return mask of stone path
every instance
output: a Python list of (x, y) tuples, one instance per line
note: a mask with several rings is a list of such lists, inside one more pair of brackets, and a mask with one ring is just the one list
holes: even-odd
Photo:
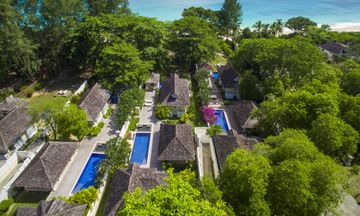
[(159, 137), (160, 126), (161, 122), (155, 117), (156, 93), (155, 91), (147, 91), (145, 94), (145, 99), (147, 100), (151, 100), (153, 105), (154, 106), (148, 107), (143, 107), (141, 112), (140, 117), (139, 123), (144, 123), (144, 124), (148, 123), (152, 123), (153, 125), (153, 140), (151, 156), (151, 160), (150, 167), (152, 168), (156, 168), (160, 170), (162, 169), (161, 164), (162, 163), (157, 160), (158, 153)]
[(104, 121), (105, 124), (102, 130), (97, 137), (87, 137), (81, 142), (79, 148), (78, 146), (77, 152), (74, 156), (72, 161), (65, 170), (62, 176), (63, 176), (58, 185), (55, 191), (50, 194), (48, 199), (58, 196), (68, 196), (71, 194), (72, 190), (81, 174), (83, 169), (87, 162), (97, 143), (104, 143), (108, 140), (116, 137), (116, 132), (115, 134), (116, 128), (114, 123), (115, 115), (115, 109), (113, 115), (108, 119)]

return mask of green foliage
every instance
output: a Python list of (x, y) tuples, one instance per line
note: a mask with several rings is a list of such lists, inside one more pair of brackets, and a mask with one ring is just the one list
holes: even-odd
[(182, 13), (183, 18), (184, 17), (191, 16), (195, 16), (199, 18), (203, 19), (209, 22), (214, 25), (217, 25), (218, 23), (218, 16), (217, 11), (214, 11), (210, 9), (206, 9), (202, 7), (191, 7), (189, 8), (185, 8)]
[(169, 117), (170, 117), (171, 111), (170, 107), (169, 107), (165, 105), (157, 105), (155, 109), (155, 114), (158, 119), (165, 119)]
[(186, 113), (180, 117), (180, 122), (183, 123), (187, 123), (191, 122), (192, 118), (193, 120), (193, 115), (190, 113)]
[(357, 146), (360, 140), (359, 137), (359, 133), (353, 128), (342, 120), (334, 116), (328, 114), (320, 115), (317, 120), (313, 122), (312, 126), (312, 130), (310, 132), (310, 137), (315, 143), (319, 150), (330, 156), (339, 160), (340, 161), (344, 160), (348, 155), (353, 155), (357, 150)]
[(249, 72), (250, 71), (246, 72), (244, 76), (242, 76), (239, 82), (239, 94), (241, 99), (244, 100), (252, 100), (257, 102), (261, 102), (263, 100), (263, 96), (259, 86), (258, 84), (257, 77)]
[(27, 98), (31, 98), (33, 94), (35, 91), (34, 87), (32, 86), (27, 87), (24, 91), (24, 92)]
[(87, 1), (89, 8), (90, 15), (95, 16), (97, 16), (104, 13), (107, 14), (111, 13), (122, 14), (126, 14), (130, 13), (130, 9), (128, 7), (128, 0), (117, 0), (113, 1), (101, 0), (91, 0)]
[(87, 133), (89, 129), (88, 124), (88, 117), (86, 112), (72, 104), (68, 105), (70, 106), (65, 107), (63, 111), (58, 113), (57, 114), (56, 118), (58, 122), (57, 127), (57, 131), (61, 134), (63, 138), (67, 139), (68, 138), (72, 135), (76, 136), (79, 140), (83, 138)]
[(98, 190), (92, 186), (88, 187), (90, 188), (84, 189), (73, 194), (68, 198), (61, 198), (66, 202), (73, 204), (86, 204), (87, 206), (87, 207), (84, 214), (86, 215), (87, 214), (89, 210), (91, 210), (92, 203), (96, 201), (98, 196)]
[(104, 122), (99, 122), (97, 125), (90, 128), (89, 131), (88, 135), (92, 137), (96, 137), (101, 131), (105, 124)]
[(110, 107), (107, 109), (107, 111), (104, 116), (105, 119), (109, 118), (113, 112), (113, 110), (112, 106), (108, 106)]
[(132, 116), (130, 121), (129, 128), (130, 131), (135, 131), (136, 129), (136, 127), (139, 122), (139, 118), (134, 118), (136, 117)]
[(218, 201), (213, 204), (203, 198), (201, 192), (196, 188), (192, 186), (191, 182), (193, 182), (195, 178), (195, 174), (186, 170), (175, 175), (170, 169), (169, 176), (166, 180), (167, 182), (167, 186), (159, 186), (153, 189), (148, 190), (144, 195), (139, 187), (134, 193), (126, 193), (123, 197), (125, 205), (118, 213), (119, 216), (124, 215), (218, 215), (234, 215), (228, 213), (229, 209), (223, 201)]
[(99, 77), (101, 82), (103, 86), (110, 89), (127, 88), (127, 87), (134, 88), (138, 86), (144, 82), (149, 76), (149, 72), (152, 68), (152, 62), (148, 61), (143, 61), (141, 58), (141, 54), (139, 50), (131, 44), (122, 41), (120, 42), (116, 42), (111, 45), (105, 47), (101, 52), (98, 60), (96, 64), (95, 74)]
[(360, 95), (355, 96), (355, 97), (343, 94), (341, 97), (341, 115), (345, 122), (346, 122), (352, 126), (354, 128), (360, 133)]
[(360, 69), (346, 73), (344, 76), (342, 82), (342, 87), (343, 89), (346, 93), (354, 96), (360, 93)]
[(244, 150), (236, 150), (226, 159), (225, 166), (220, 177), (220, 185), (223, 192), (225, 201), (232, 205), (237, 215), (271, 215), (270, 208), (265, 199), (269, 178), (272, 172), (272, 169), (267, 158), (252, 154)]
[(116, 124), (120, 129), (123, 125), (128, 119), (135, 109), (135, 107), (142, 107), (145, 94), (146, 93), (142, 90), (137, 88), (134, 88), (126, 90), (120, 95), (120, 97), (116, 114)]
[(210, 125), (209, 129), (208, 127), (206, 134), (207, 132), (207, 135), (212, 136), (222, 134), (224, 132), (222, 127), (220, 125), (216, 125), (212, 124), (214, 125)]
[(0, 215), (4, 215), (2, 214), (6, 215), (5, 214), (9, 208), (13, 203), (13, 200), (11, 199), (7, 199), (0, 202)]
[(287, 27), (297, 33), (304, 33), (306, 30), (307, 32), (308, 27), (312, 26), (316, 26), (316, 23), (308, 18), (302, 17), (296, 17), (289, 19), (286, 23), (286, 27)]
[(238, 71), (252, 70), (254, 75), (256, 75), (260, 82), (270, 78), (276, 75), (284, 84), (285, 88), (294, 87), (302, 85), (305, 81), (310, 80), (323, 65), (324, 57), (320, 50), (312, 44), (310, 40), (299, 36), (294, 38), (288, 39), (273, 38), (269, 39), (248, 39), (242, 40), (232, 60), (233, 64)]
[(210, 96), (211, 92), (210, 92), (208, 80), (209, 76), (209, 72), (206, 70), (201, 69), (197, 71), (196, 71), (194, 75), (194, 79), (196, 80), (198, 89), (197, 96), (200, 100), (203, 105), (204, 105), (208, 104), (210, 100)]
[(242, 8), (240, 3), (236, 0), (225, 0), (219, 13), (219, 20), (220, 26), (224, 28), (228, 34), (231, 33), (234, 35), (236, 31), (240, 28), (240, 25), (242, 21)]
[(1, 25), (0, 32), (0, 82), (5, 81), (9, 73), (14, 71), (23, 78), (30, 81), (34, 81), (40, 69), (40, 62), (36, 53), (37, 46), (30, 39), (26, 37), (25, 33), (18, 24), (20, 22), (19, 17), (20, 17), (14, 6), (14, 2), (11, 0), (4, 0), (0, 2), (0, 27)]
[(126, 139), (113, 138), (106, 142), (106, 148), (105, 152), (107, 156), (106, 159), (102, 160), (98, 168), (96, 181), (97, 185), (102, 185), (104, 176), (107, 172), (110, 176), (111, 175), (115, 172), (115, 170), (119, 168), (123, 168), (127, 165), (129, 161), (129, 157), (131, 150), (130, 145)]
[(213, 29), (211, 24), (204, 20), (200, 18), (192, 16), (188, 16), (183, 18), (179, 20), (174, 21), (171, 26), (171, 35), (169, 43), (170, 48), (174, 53), (175, 62), (185, 70), (194, 70), (196, 64), (203, 62), (211, 61), (216, 55), (216, 53), (220, 51), (220, 45), (221, 41), (217, 37)]

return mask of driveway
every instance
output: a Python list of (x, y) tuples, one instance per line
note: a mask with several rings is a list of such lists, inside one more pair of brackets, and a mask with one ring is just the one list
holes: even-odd
[(156, 93), (155, 91), (146, 91), (145, 95), (145, 99), (147, 100), (151, 100), (153, 105), (149, 107), (144, 106), (141, 111), (139, 123), (144, 123), (144, 124), (148, 123), (152, 123), (153, 125), (153, 142), (152, 147), (150, 167), (152, 168), (156, 168), (160, 170), (162, 169), (161, 164), (162, 163), (157, 160), (158, 153), (159, 139), (159, 134), (161, 121), (160, 121), (155, 117)]
[(48, 199), (59, 196), (69, 196), (71, 193), (87, 162), (97, 143), (104, 143), (108, 140), (116, 137), (116, 127), (114, 123), (115, 117), (115, 109), (113, 115), (108, 119), (104, 121), (105, 125), (97, 137), (87, 137), (82, 140), (78, 148), (76, 153), (73, 157), (72, 162), (68, 164), (63, 173), (61, 178), (55, 191), (50, 194)]

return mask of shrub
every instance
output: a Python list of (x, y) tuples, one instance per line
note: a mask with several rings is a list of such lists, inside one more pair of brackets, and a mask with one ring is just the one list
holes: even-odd
[(129, 128), (130, 131), (135, 131), (136, 129), (136, 125), (138, 124), (139, 120), (139, 118), (136, 118), (133, 116), (130, 121)]
[(79, 94), (77, 95), (75, 95), (71, 97), (70, 102), (73, 104), (77, 105), (79, 102), (81, 98), (81, 95)]
[(180, 122), (182, 123), (186, 123), (190, 121), (191, 121), (192, 117), (193, 118), (192, 114), (188, 113), (186, 113), (180, 118)]
[(75, 193), (71, 196), (68, 198), (63, 198), (66, 202), (74, 204), (86, 204), (87, 206), (86, 210), (84, 215), (88, 214), (87, 213), (91, 208), (92, 203), (95, 202), (98, 196), (98, 191), (95, 187), (91, 186), (89, 188), (85, 189), (82, 190)]
[(213, 125), (216, 121), (217, 120), (217, 116), (215, 114), (215, 110), (210, 107), (206, 106), (203, 106), (200, 111), (201, 111), (202, 115), (204, 121), (211, 125)]
[(171, 112), (170, 107), (163, 105), (157, 105), (156, 107), (155, 114), (158, 119), (165, 119), (169, 117), (170, 117)]
[(42, 90), (42, 86), (41, 82), (36, 82), (33, 86), (36, 91), (40, 90), (41, 88)]
[(211, 136), (218, 135), (223, 133), (223, 128), (219, 125), (210, 125), (209, 129), (207, 131), (207, 135)]
[(13, 200), (11, 199), (5, 199), (7, 200), (2, 200), (4, 201), (0, 202), (0, 214), (1, 214), (5, 213), (8, 209), (13, 203)]
[(109, 118), (111, 115), (113, 111), (113, 108), (110, 106), (107, 110), (107, 111), (104, 116), (105, 119)]
[(89, 135), (93, 137), (97, 136), (101, 131), (105, 124), (104, 122), (99, 122), (98, 125), (94, 126), (91, 128), (90, 127)]
[(28, 87), (25, 91), (25, 94), (27, 98), (31, 98), (33, 94), (35, 91), (35, 89), (31, 86), (32, 87)]

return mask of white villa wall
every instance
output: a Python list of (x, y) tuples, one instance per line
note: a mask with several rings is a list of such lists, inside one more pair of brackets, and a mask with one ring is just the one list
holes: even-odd
[(212, 139), (210, 139), (210, 144), (211, 156), (213, 160), (213, 165), (214, 177), (216, 178), (218, 177), (220, 172), (219, 173), (219, 168), (218, 161), (216, 156), (214, 144)]
[(2, 182), (4, 180), (11, 174), (18, 164), (18, 160), (16, 152), (13, 152), (12, 154), (5, 162), (0, 168), (0, 174), (1, 172), (0, 178), (0, 182)]

